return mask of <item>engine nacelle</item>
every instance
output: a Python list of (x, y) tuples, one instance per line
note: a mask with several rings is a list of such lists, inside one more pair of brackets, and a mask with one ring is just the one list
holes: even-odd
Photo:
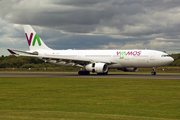
[(121, 70), (125, 72), (137, 72), (138, 70), (138, 68), (117, 68), (117, 70)]
[(99, 73), (107, 73), (108, 71), (108, 65), (107, 67), (106, 63), (92, 63), (85, 66), (85, 68), (86, 72), (87, 71)]

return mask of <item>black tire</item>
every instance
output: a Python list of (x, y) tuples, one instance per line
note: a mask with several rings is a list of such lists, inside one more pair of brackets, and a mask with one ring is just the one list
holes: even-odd
[(84, 71), (85, 73), (85, 75), (89, 75), (91, 73), (88, 71)]
[(107, 75), (109, 73), (107, 72), (105, 73), (97, 73), (97, 75)]
[(108, 74), (108, 70), (106, 73), (103, 74), (106, 75)]
[(82, 75), (82, 71), (80, 71), (79, 70), (78, 75)]
[(88, 71), (80, 71), (79, 70), (78, 75), (89, 75), (91, 73)]
[(156, 75), (156, 72), (152, 72), (151, 75)]

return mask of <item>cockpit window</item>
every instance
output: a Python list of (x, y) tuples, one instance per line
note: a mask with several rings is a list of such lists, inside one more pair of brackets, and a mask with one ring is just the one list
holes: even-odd
[(161, 57), (171, 57), (168, 55), (161, 55)]

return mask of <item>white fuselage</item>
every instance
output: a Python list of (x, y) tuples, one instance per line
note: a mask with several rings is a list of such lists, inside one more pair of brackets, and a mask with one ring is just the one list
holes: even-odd
[[(167, 65), (173, 62), (175, 60), (167, 54), (163, 52), (154, 50), (48, 50), (50, 51), (38, 50), (39, 55), (38, 55), (40, 59), (42, 55), (50, 58), (53, 57), (59, 58), (64, 57), (72, 58), (77, 59), (89, 59), (93, 61), (91, 62), (104, 61), (108, 61), (114, 63), (112, 64), (108, 64), (108, 68), (112, 69), (113, 68), (129, 68), (133, 67), (134, 68), (157, 67)], [(67, 66), (72, 66), (73, 63), (70, 62), (66, 63), (62, 61), (57, 62), (53, 60), (49, 60), (48, 62), (53, 63), (60, 65)]]

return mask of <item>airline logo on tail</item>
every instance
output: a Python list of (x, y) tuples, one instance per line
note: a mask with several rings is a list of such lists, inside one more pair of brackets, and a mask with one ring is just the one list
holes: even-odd
[(31, 41), (32, 43), (32, 46), (35, 46), (36, 41), (37, 41), (39, 46), (41, 46), (41, 42), (39, 37), (36, 33), (33, 40), (33, 43), (32, 40), (33, 36), (33, 33), (30, 34), (29, 39), (27, 33), (25, 33), (28, 43), (29, 46), (31, 46)]

